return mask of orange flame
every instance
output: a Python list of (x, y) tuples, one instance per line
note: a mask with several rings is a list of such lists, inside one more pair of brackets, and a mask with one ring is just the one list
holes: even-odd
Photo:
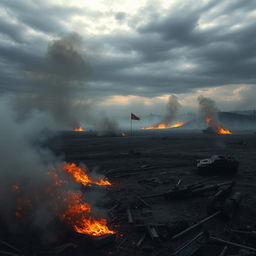
[(185, 122), (179, 122), (177, 123), (176, 123), (170, 126), (172, 127), (169, 128), (175, 128), (180, 127), (185, 125)]
[(145, 127), (147, 128), (141, 128), (144, 129), (167, 129), (180, 127), (184, 125), (185, 125), (186, 122), (179, 122), (172, 125), (168, 125), (167, 123), (161, 123), (157, 125), (153, 126)]
[(76, 164), (74, 163), (68, 164), (70, 163), (66, 163), (64, 166), (64, 171), (65, 171), (71, 175), (76, 181), (77, 182), (81, 184), (87, 186), (85, 185), (95, 184), (101, 186), (110, 186), (111, 184), (108, 180), (102, 179), (97, 180), (99, 181), (95, 181), (90, 178), (86, 172), (86, 170), (80, 167), (76, 166)]
[(74, 128), (73, 127), (72, 131), (81, 131), (79, 132), (84, 131), (84, 128), (82, 126), (78, 126)]
[(232, 134), (232, 132), (231, 131), (224, 128), (220, 125), (218, 127), (217, 133), (220, 134)]
[[(45, 198), (45, 196), (54, 196), (54, 200), (51, 205), (52, 209), (57, 212), (61, 221), (71, 226), (74, 231), (82, 234), (86, 234), (92, 236), (99, 236), (117, 233), (111, 230), (107, 225), (107, 220), (103, 218), (96, 219), (92, 215), (92, 210), (90, 205), (84, 201), (83, 194), (80, 192), (67, 191), (64, 186), (68, 181), (60, 178), (60, 173), (58, 173), (58, 168), (53, 171), (45, 173), (50, 177), (51, 184), (42, 191), (40, 191), (46, 194), (33, 195), (35, 194), (29, 194), (29, 198), (20, 195), (20, 186), (16, 184), (11, 186), (11, 190), (17, 195), (15, 211), (14, 211), (16, 218), (22, 219), (28, 211), (33, 210), (34, 203), (39, 202), (41, 197)], [(63, 169), (68, 172), (72, 178), (73, 178), (78, 182), (87, 185), (93, 184), (106, 186), (112, 184), (108, 181), (103, 179), (96, 180), (98, 181), (93, 180), (87, 175), (85, 170), (75, 165), (74, 163), (70, 164), (66, 163)]]
[(206, 117), (205, 119), (205, 123), (211, 127), (212, 127), (213, 130), (218, 134), (232, 134), (232, 132), (231, 131), (226, 129), (212, 117)]
[(127, 135), (123, 132), (122, 131), (119, 135), (122, 137), (126, 136)]
[(109, 229), (106, 224), (108, 224), (107, 223), (106, 219), (95, 220), (91, 218), (85, 219), (87, 218), (83, 218), (79, 224), (74, 226), (74, 230), (79, 233), (86, 234), (94, 236), (101, 236), (107, 234), (114, 234), (115, 232)]
[(116, 232), (111, 230), (110, 230), (107, 225), (107, 220), (105, 219), (101, 219), (97, 220), (90, 216), (88, 215), (91, 211), (91, 207), (87, 204), (83, 203), (82, 202), (81, 194), (77, 193), (70, 193), (70, 197), (65, 200), (69, 200), (69, 203), (67, 208), (64, 212), (64, 213), (60, 215), (60, 218), (72, 226), (75, 231), (82, 234), (86, 234), (94, 236), (101, 236), (107, 234), (113, 234)]
[(68, 222), (72, 222), (72, 218), (73, 216), (78, 214), (82, 214), (85, 212), (90, 212), (91, 210), (90, 206), (88, 204), (84, 203), (82, 203), (81, 194), (79, 193), (71, 192), (66, 195), (68, 196), (64, 198), (64, 202), (66, 201), (68, 204), (67, 208), (61, 216), (61, 218), (66, 220)]

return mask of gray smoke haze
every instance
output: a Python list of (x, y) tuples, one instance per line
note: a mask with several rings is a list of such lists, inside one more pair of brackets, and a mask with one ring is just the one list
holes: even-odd
[(86, 61), (81, 49), (81, 40), (78, 34), (72, 33), (61, 39), (55, 40), (49, 43), (45, 58), (38, 63), (35, 63), (32, 70), (28, 75), (34, 87), (34, 91), (24, 96), (18, 96), (18, 108), (23, 114), (29, 112), (28, 111), (36, 109), (48, 112), (56, 121), (60, 127), (69, 129), (79, 125), (83, 117), (86, 116), (88, 106), (76, 104), (75, 100), (77, 91), (76, 88), (80, 83), (85, 81), (91, 71)]
[(181, 106), (179, 102), (177, 96), (173, 95), (170, 95), (168, 101), (166, 108), (166, 112), (164, 117), (160, 123), (163, 123), (167, 125), (172, 122), (175, 118), (177, 113)]
[[(14, 107), (13, 97), (9, 96), (1, 96), (0, 101), (0, 111), (1, 123), (0, 130), (1, 142), (0, 155), (1, 159), (0, 164), (0, 185), (2, 189), (0, 195), (1, 218), (8, 224), (10, 229), (16, 230), (18, 228), (16, 218), (17, 206), (20, 201), (25, 201), (20, 203), (26, 208), (30, 203), (26, 200), (36, 195), (44, 195), (43, 191), (50, 186), (50, 182), (49, 178), (46, 174), (49, 170), (49, 164), (58, 164), (58, 162), (48, 150), (39, 147), (34, 144), (35, 137), (40, 136), (45, 128), (49, 128), (55, 124), (52, 119), (48, 114), (37, 112), (31, 113), (30, 117), (18, 123)], [(49, 208), (49, 200), (53, 203), (55, 199), (51, 197), (47, 198), (40, 196), (40, 201), (36, 201), (33, 206), (34, 211), (25, 216), (30, 220), (31, 227), (46, 228), (56, 215), (56, 212)], [(13, 186), (19, 186), (18, 191), (13, 191)]]
[[(70, 192), (80, 193), (80, 185), (68, 178), (67, 174), (61, 171), (63, 167), (63, 161), (55, 156), (51, 151), (41, 145), (42, 138), (47, 138), (46, 131), (50, 131), (55, 130), (58, 125), (49, 113), (36, 110), (31, 112), (22, 120), (18, 119), (16, 111), (15, 103), (16, 98), (13, 96), (5, 95), (0, 97), (0, 116), (1, 120), (0, 133), (1, 144), (0, 153), (0, 185), (1, 189), (0, 198), (0, 205), (1, 209), (0, 216), (10, 232), (24, 232), (24, 225), (26, 228), (26, 232), (37, 230), (40, 235), (42, 242), (47, 243), (55, 241), (58, 237), (58, 228), (54, 225), (58, 217), (67, 207), (70, 197)], [(90, 201), (96, 204), (98, 199), (104, 196), (91, 193), (85, 197), (90, 197)], [(49, 173), (58, 174), (57, 180), (68, 180), (68, 182), (58, 186), (55, 182), (55, 176)]]
[(198, 99), (199, 107), (199, 111), (203, 118), (210, 117), (211, 117), (216, 120), (217, 118), (218, 108), (216, 106), (215, 101), (209, 98), (203, 96), (199, 96)]
[(34, 91), (26, 94), (17, 95), (17, 109), (21, 119), (35, 109), (49, 113), (53, 118), (60, 129), (65, 129), (69, 130), (80, 125), (85, 122), (93, 126), (100, 135), (110, 135), (117, 134), (119, 129), (116, 121), (112, 120), (104, 114), (95, 114), (94, 107), (86, 92), (89, 88), (85, 88), (82, 92), (77, 88), (81, 85), (86, 87), (85, 82), (91, 74), (91, 70), (83, 52), (81, 48), (81, 39), (77, 33), (72, 33), (62, 38), (55, 40), (49, 43), (45, 58), (34, 64), (32, 71), (28, 75), (29, 81), (33, 83), (34, 87)]
[(93, 124), (99, 135), (106, 136), (116, 136), (120, 134), (120, 128), (118, 123), (116, 120), (112, 119), (109, 117), (104, 113), (100, 113), (100, 114), (98, 119), (93, 121)]

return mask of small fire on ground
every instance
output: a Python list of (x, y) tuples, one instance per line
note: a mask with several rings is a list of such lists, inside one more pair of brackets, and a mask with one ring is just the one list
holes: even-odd
[(153, 126), (145, 127), (147, 128), (141, 128), (144, 129), (168, 129), (181, 127), (185, 125), (187, 123), (185, 122), (177, 122), (177, 123), (170, 125), (167, 123), (161, 123), (157, 125)]
[(77, 132), (85, 131), (83, 127), (82, 126), (78, 126), (74, 128), (73, 127), (72, 131), (79, 131)]
[(61, 214), (60, 215), (60, 219), (64, 222), (68, 224), (73, 227), (74, 231), (78, 233), (83, 234), (94, 236), (100, 236), (108, 234), (112, 234), (116, 233), (108, 228), (107, 224), (107, 220), (103, 218), (99, 219), (97, 219), (91, 216), (91, 209), (90, 205), (87, 204), (82, 202), (82, 194), (78, 193), (70, 193), (68, 197), (64, 200), (68, 200), (69, 202), (67, 209)]
[(101, 178), (97, 180), (90, 178), (86, 171), (86, 169), (78, 166), (74, 163), (68, 164), (70, 163), (66, 163), (63, 169), (77, 182), (85, 186), (88, 186), (93, 184), (101, 186), (110, 186), (111, 184), (108, 180)]
[(219, 123), (213, 118), (211, 117), (206, 117), (205, 119), (205, 123), (215, 131), (213, 132), (216, 132), (218, 134), (232, 134), (232, 132), (231, 131), (226, 129)]
[(49, 198), (52, 202), (50, 206), (60, 219), (64, 223), (71, 227), (75, 232), (91, 236), (99, 236), (117, 233), (110, 229), (107, 224), (107, 219), (94, 217), (92, 213), (92, 206), (86, 202), (81, 191), (71, 191), (67, 189), (70, 178), (76, 182), (85, 186), (89, 186), (93, 184), (99, 186), (111, 186), (111, 183), (107, 179), (99, 178), (93, 178), (88, 175), (86, 169), (78, 166), (74, 163), (65, 163), (63, 167), (52, 171), (46, 174), (52, 183), (42, 191), (36, 191), (34, 194), (23, 196), (23, 188), (17, 184), (12, 185), (11, 190), (14, 194), (16, 198), (16, 203), (15, 216), (19, 219), (25, 219), (27, 214), (33, 211), (36, 204), (40, 203), (41, 199)]

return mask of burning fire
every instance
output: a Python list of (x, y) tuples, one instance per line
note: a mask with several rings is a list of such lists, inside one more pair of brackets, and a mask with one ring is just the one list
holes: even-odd
[(218, 126), (218, 134), (232, 134), (232, 132), (231, 131), (224, 128), (220, 126), (219, 128)]
[(141, 128), (144, 129), (167, 129), (180, 127), (184, 125), (185, 125), (186, 122), (179, 122), (172, 125), (168, 125), (167, 123), (161, 123), (157, 125), (153, 126), (145, 127), (147, 128)]
[(44, 188), (44, 190), (37, 194), (30, 195), (25, 197), (21, 194), (22, 190), (18, 184), (14, 184), (10, 188), (17, 197), (16, 200), (15, 216), (20, 219), (26, 217), (26, 213), (34, 209), (34, 205), (42, 200), (45, 200), (45, 198), (54, 197), (51, 208), (58, 213), (60, 220), (72, 227), (75, 232), (92, 236), (99, 236), (117, 233), (111, 230), (107, 225), (107, 220), (103, 218), (96, 218), (92, 216), (92, 207), (86, 202), (84, 202), (84, 198), (82, 192), (78, 191), (70, 191), (66, 189), (68, 180), (59, 177), (63, 176), (63, 171), (68, 173), (75, 181), (86, 186), (93, 184), (100, 186), (108, 186), (112, 184), (109, 181), (104, 179), (93, 180), (86, 174), (86, 170), (77, 166), (73, 163), (69, 164), (65, 163), (64, 167), (45, 173), (49, 177), (50, 185)]
[(184, 123), (186, 122), (180, 122), (176, 123), (170, 126), (172, 127), (169, 128), (175, 128), (180, 127), (186, 124)]
[(74, 128), (73, 127), (72, 131), (81, 131), (79, 132), (84, 131), (83, 127), (82, 126), (78, 126)]
[(82, 203), (82, 195), (79, 193), (70, 193), (70, 196), (65, 200), (69, 201), (69, 204), (67, 208), (64, 212), (64, 213), (60, 215), (60, 218), (72, 226), (75, 231), (79, 233), (84, 234), (95, 236), (101, 236), (107, 234), (114, 234), (115, 232), (109, 229), (107, 225), (107, 220), (105, 219), (98, 219), (100, 220), (95, 219), (91, 216), (90, 215), (91, 211), (91, 207), (88, 204)]
[(68, 164), (70, 163), (66, 163), (63, 169), (68, 173), (75, 179), (75, 181), (85, 186), (89, 185), (94, 184), (101, 186), (110, 186), (111, 184), (108, 180), (102, 179), (102, 178), (97, 181), (91, 179), (86, 172), (86, 170), (80, 167), (79, 167), (74, 163)]
[(107, 234), (114, 234), (115, 232), (110, 230), (107, 226), (107, 222), (106, 219), (95, 220), (90, 217), (91, 218), (83, 218), (79, 224), (74, 226), (75, 231), (79, 233), (92, 235), (93, 236), (101, 236)]
[(205, 123), (211, 127), (217, 134), (232, 134), (232, 132), (231, 131), (226, 129), (219, 123), (211, 117), (206, 117), (205, 119)]
[(123, 132), (122, 131), (119, 135), (122, 137), (126, 136), (127, 135)]

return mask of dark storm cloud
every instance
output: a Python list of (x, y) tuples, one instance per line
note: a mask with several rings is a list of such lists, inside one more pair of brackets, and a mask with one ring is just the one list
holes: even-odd
[(32, 0), (24, 1), (12, 1), (4, 0), (0, 3), (10, 15), (11, 18), (20, 22), (24, 24), (33, 29), (49, 34), (54, 34), (59, 33), (57, 34), (68, 32), (62, 24), (66, 21), (65, 17), (69, 16), (75, 13), (80, 13), (80, 10), (77, 8), (69, 8), (53, 6), (48, 4), (43, 1), (30, 1)]
[(12, 23), (10, 23), (4, 20), (2, 20), (0, 24), (0, 30), (2, 34), (6, 36), (11, 40), (15, 41), (16, 43), (20, 43), (24, 41), (26, 36), (25, 35), (24, 31), (26, 31), (24, 27), (25, 26), (18, 26)]
[[(110, 15), (119, 25), (126, 24), (131, 31), (122, 31), (121, 27), (109, 34), (103, 33), (88, 34), (84, 29), (80, 34), (89, 57), (92, 75), (87, 82), (90, 86), (90, 94), (104, 97), (113, 94), (127, 95), (132, 94), (150, 97), (165, 94), (190, 92), (195, 89), (232, 84), (255, 84), (256, 78), (255, 66), (256, 62), (256, 40), (254, 36), (256, 28), (255, 19), (256, 2), (252, 0), (245, 1), (210, 1), (206, 3), (189, 1), (179, 1), (168, 10), (163, 12), (156, 1), (150, 1), (134, 15), (123, 12), (91, 12), (84, 8), (60, 6), (53, 5), (50, 1), (13, 1), (1, 0), (0, 9), (5, 10), (5, 19), (0, 22), (0, 34), (6, 41), (0, 43), (1, 62), (3, 60), (12, 68), (13, 72), (22, 70), (32, 73), (34, 61), (45, 53), (50, 37), (61, 37), (69, 32), (68, 27), (71, 23), (71, 17), (78, 14), (86, 20), (80, 24), (86, 26), (88, 19), (96, 24), (101, 23), (101, 18)], [(0, 87), (6, 87), (14, 77), (2, 73), (3, 80)], [(101, 27), (111, 28), (110, 24), (104, 23)], [(31, 29), (40, 33), (36, 34), (31, 33)], [(83, 78), (79, 77), (82, 85)], [(20, 80), (20, 75), (15, 77)], [(20, 86), (17, 81), (16, 86)]]

